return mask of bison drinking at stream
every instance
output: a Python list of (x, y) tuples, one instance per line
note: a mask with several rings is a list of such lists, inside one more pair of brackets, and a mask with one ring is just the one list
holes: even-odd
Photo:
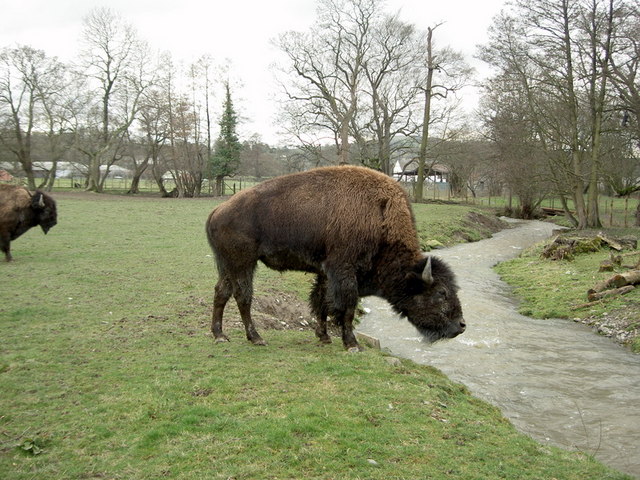
[(296, 270), (315, 273), (316, 279), (310, 298), (311, 308), (318, 320), (316, 334), (322, 342), (330, 342), (326, 323), (329, 315), (342, 329), (342, 338), (345, 348), (356, 351), (360, 348), (353, 332), (354, 314), (360, 297), (375, 295), (386, 299), (398, 313), (407, 318), (428, 341), (454, 337), (464, 332), (465, 326), (454, 276), (449, 267), (437, 258), (427, 257), (421, 252), (412, 210), (406, 193), (394, 180), (383, 174), (366, 168), (341, 166), (321, 168), (276, 178), (239, 193), (219, 206), (210, 214), (206, 226), (207, 236), (215, 257), (219, 275), (215, 288), (212, 328), (216, 341), (228, 341), (222, 330), (222, 317), (225, 306), (232, 294), (237, 302), (248, 340), (258, 345), (266, 344), (256, 330), (251, 317), (252, 285), (254, 271), (259, 260), (274, 270)]
[(32, 193), (24, 187), (2, 184), (0, 188), (0, 248), (4, 254), (7, 262), (13, 260), (10, 251), (10, 242), (18, 237), (34, 226), (40, 225), (45, 234), (56, 224), (57, 220), (56, 204), (52, 197), (40, 191)]

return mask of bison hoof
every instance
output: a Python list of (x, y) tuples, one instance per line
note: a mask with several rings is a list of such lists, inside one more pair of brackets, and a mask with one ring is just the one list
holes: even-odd
[(265, 346), (268, 344), (262, 338), (258, 338), (256, 339), (252, 339), (251, 341), (254, 345), (259, 346)]
[(347, 350), (348, 353), (359, 353), (363, 351), (362, 347), (360, 345), (356, 345), (356, 346), (349, 347)]
[(223, 343), (230, 342), (230, 339), (225, 335), (220, 335), (215, 338), (215, 343)]
[(318, 336), (320, 343), (325, 344), (331, 344), (332, 342), (330, 336), (325, 334), (325, 335)]

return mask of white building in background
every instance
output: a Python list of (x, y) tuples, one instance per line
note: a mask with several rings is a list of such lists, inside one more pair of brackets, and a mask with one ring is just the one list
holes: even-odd
[[(416, 157), (412, 159), (398, 159), (395, 164), (393, 170), (393, 177), (402, 182), (417, 182), (418, 161)], [(448, 183), (448, 178), (450, 171), (448, 167), (437, 163), (430, 166), (425, 173), (425, 180), (432, 183)]]
[[(64, 161), (59, 161), (56, 166), (56, 178), (82, 178), (86, 176), (87, 172), (87, 167), (83, 164)], [(34, 173), (36, 177), (43, 177), (50, 172), (53, 167), (53, 162), (33, 162)], [(109, 167), (109, 178), (131, 178), (132, 174), (131, 170), (116, 165)], [(16, 164), (5, 162), (0, 165), (0, 169), (6, 170), (14, 175), (19, 177), (24, 175), (20, 166)], [(99, 168), (102, 173), (106, 172), (107, 166), (104, 165)]]

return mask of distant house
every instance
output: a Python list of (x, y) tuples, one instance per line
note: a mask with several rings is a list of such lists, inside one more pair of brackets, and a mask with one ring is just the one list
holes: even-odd
[[(404, 159), (398, 159), (395, 164), (393, 170), (393, 177), (402, 182), (416, 182), (418, 173), (418, 158)], [(429, 167), (425, 173), (425, 178), (428, 182), (435, 183), (448, 183), (448, 178), (450, 171), (447, 166), (435, 163)]]

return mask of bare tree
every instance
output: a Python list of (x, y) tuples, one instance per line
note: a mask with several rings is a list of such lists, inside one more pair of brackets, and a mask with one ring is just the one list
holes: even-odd
[(292, 68), (296, 76), (289, 85), (282, 84), (287, 100), (283, 111), (293, 127), (290, 132), (299, 139), (309, 143), (316, 132), (328, 131), (333, 137), (338, 151), (339, 163), (346, 164), (350, 162), (350, 136), (352, 121), (357, 111), (359, 98), (364, 78), (363, 70), (370, 44), (370, 30), (375, 16), (379, 11), (379, 0), (321, 0), (318, 20), (309, 33), (288, 32), (280, 36), (277, 45), (283, 51), (289, 62), (288, 68)]
[[(507, 75), (518, 82), (518, 88), (525, 94), (520, 96), (537, 136), (536, 140), (544, 151), (557, 188), (568, 216), (578, 228), (596, 227), (600, 225), (597, 204), (601, 151), (600, 139), (610, 96), (607, 82), (612, 48), (612, 36), (616, 20), (614, 4), (617, 0), (517, 0), (513, 12), (498, 16), (490, 32), (490, 42), (482, 56), (500, 70), (500, 75)], [(568, 192), (573, 201), (577, 219), (570, 215), (565, 196)]]
[(365, 90), (370, 98), (361, 99), (357, 117), (354, 118), (353, 134), (360, 149), (361, 162), (371, 167), (379, 169), (388, 175), (392, 174), (394, 154), (403, 152), (410, 146), (399, 139), (410, 137), (416, 132), (412, 117), (418, 109), (417, 102), (419, 90), (416, 86), (419, 82), (418, 78), (420, 61), (422, 50), (419, 45), (421, 38), (413, 26), (402, 22), (395, 15), (386, 17), (374, 26), (372, 33), (371, 49), (364, 64), (364, 70), (367, 80), (367, 86)]
[[(611, 59), (611, 80), (618, 96), (617, 109), (620, 112), (618, 116), (618, 133), (616, 145), (613, 150), (615, 153), (607, 163), (611, 167), (605, 170), (610, 185), (618, 195), (627, 197), (640, 190), (640, 178), (637, 174), (640, 170), (640, 157), (637, 152), (640, 147), (640, 7), (638, 3), (629, 2), (623, 5), (619, 12), (621, 18), (617, 36), (620, 40), (613, 51)], [(640, 202), (638, 202), (636, 216), (636, 226), (640, 226)]]
[(168, 108), (162, 92), (158, 87), (147, 90), (141, 102), (138, 117), (138, 124), (141, 134), (140, 143), (144, 152), (142, 158), (138, 160), (137, 155), (133, 155), (134, 172), (131, 185), (127, 193), (134, 194), (139, 192), (140, 178), (151, 164), (153, 177), (156, 182), (161, 193), (166, 196), (168, 194), (164, 185), (163, 175), (167, 169), (163, 164), (162, 153), (169, 136)]
[[(44, 51), (34, 49), (28, 46), (20, 46), (13, 48), (5, 48), (0, 51), (0, 142), (13, 153), (26, 175), (29, 189), (35, 189), (36, 185), (32, 154), (32, 141), (35, 130), (49, 131), (52, 141), (56, 132), (55, 125), (63, 121), (60, 110), (56, 105), (61, 105), (66, 82), (64, 66), (54, 58), (47, 57)], [(50, 182), (48, 177), (40, 187)]]
[(620, 123), (627, 131), (631, 131), (631, 135), (640, 145), (640, 7), (636, 2), (635, 6), (626, 4), (620, 13), (622, 19), (617, 34), (621, 40), (614, 51), (611, 60), (611, 79), (619, 98), (618, 107), (621, 113)]
[[(78, 146), (88, 159), (87, 189), (93, 191), (102, 191), (110, 167), (119, 159), (120, 149), (138, 110), (140, 97), (148, 84), (145, 67), (148, 55), (145, 51), (146, 46), (138, 40), (135, 30), (117, 14), (108, 8), (93, 9), (84, 20), (83, 40), (84, 44), (81, 67), (89, 79), (88, 86), (96, 91), (95, 97), (98, 102), (92, 106), (91, 110), (97, 117), (90, 129), (95, 129), (89, 136), (90, 142), (84, 142)], [(101, 166), (107, 167), (101, 172)]]
[(520, 200), (518, 209), (509, 204), (513, 214), (522, 218), (532, 218), (536, 209), (549, 191), (549, 177), (546, 166), (546, 156), (537, 138), (535, 121), (528, 110), (526, 101), (522, 97), (528, 95), (522, 85), (507, 75), (492, 78), (486, 88), (486, 93), (481, 104), (487, 134), (495, 147), (495, 153), (492, 170), (494, 177), (499, 179), (509, 190), (509, 199), (514, 195)]
[(457, 102), (445, 104), (444, 109), (440, 111), (439, 117), (434, 115), (434, 101), (440, 99), (445, 101), (466, 85), (469, 79), (472, 71), (463, 58), (461, 54), (448, 48), (437, 49), (433, 36), (434, 32), (440, 24), (428, 28), (425, 43), (425, 51), (424, 64), (425, 76), (419, 87), (424, 96), (423, 115), (421, 126), (420, 143), (418, 155), (418, 172), (415, 190), (415, 200), (420, 202), (423, 198), (423, 191), (426, 174), (429, 169), (427, 162), (427, 151), (430, 141), (430, 137), (434, 124), (439, 123), (441, 131), (439, 137), (444, 140), (451, 140), (455, 138), (447, 138), (447, 131), (457, 106)]

